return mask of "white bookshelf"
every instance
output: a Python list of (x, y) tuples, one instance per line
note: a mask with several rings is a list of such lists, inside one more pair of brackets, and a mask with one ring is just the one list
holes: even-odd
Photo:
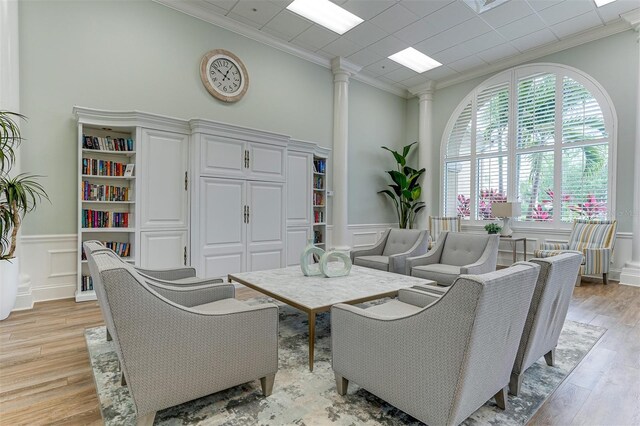
[(312, 236), (314, 244), (319, 247), (326, 249), (327, 225), (326, 227), (327, 217), (327, 173), (326, 175), (327, 157), (316, 155), (313, 156), (312, 191), (312, 207), (313, 213), (312, 218), (313, 222), (312, 231)]
[[(87, 259), (83, 259), (82, 242), (90, 240), (97, 240), (107, 243), (129, 244), (129, 254), (122, 259), (134, 264), (137, 245), (136, 238), (136, 174), (137, 170), (136, 159), (137, 137), (135, 127), (123, 127), (101, 126), (98, 122), (87, 123), (80, 121), (78, 125), (78, 275), (76, 294), (76, 302), (96, 300), (96, 293), (84, 278), (90, 276)], [(99, 149), (86, 148), (85, 136), (91, 137), (94, 144), (98, 137), (102, 142)], [(135, 165), (132, 176), (124, 176), (127, 163)], [(115, 143), (119, 143), (124, 150), (111, 149)], [(106, 222), (107, 215), (112, 218), (119, 217), (117, 222), (114, 218), (110, 224)], [(115, 140), (124, 140), (124, 146)], [(108, 140), (112, 141), (112, 146), (108, 146)], [(98, 225), (96, 219), (103, 219)]]

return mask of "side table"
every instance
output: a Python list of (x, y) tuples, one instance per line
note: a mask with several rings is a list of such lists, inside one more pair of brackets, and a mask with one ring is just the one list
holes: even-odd
[(526, 262), (527, 254), (527, 241), (526, 237), (519, 237), (515, 238), (508, 236), (500, 236), (500, 241), (507, 241), (511, 244), (513, 256), (513, 263), (517, 262), (517, 243), (522, 241), (523, 245), (523, 251), (524, 259)]

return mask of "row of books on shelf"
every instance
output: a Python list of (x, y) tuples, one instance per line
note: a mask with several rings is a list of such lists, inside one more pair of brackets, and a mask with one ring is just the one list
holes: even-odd
[[(106, 247), (112, 250), (122, 257), (129, 257), (130, 255), (131, 243), (125, 242), (103, 241), (102, 244)], [(82, 251), (81, 259), (85, 260), (87, 259), (85, 251), (83, 246)]]
[(318, 206), (324, 206), (324, 194), (322, 193), (314, 193), (313, 196), (313, 205)]
[(324, 159), (314, 159), (313, 163), (314, 171), (314, 172), (319, 173), (325, 173), (326, 171), (326, 160)]
[(82, 276), (81, 291), (88, 291), (93, 290), (93, 284), (91, 276), (86, 276), (84, 275)]
[(107, 176), (133, 176), (134, 164), (128, 164), (98, 159), (82, 158), (82, 175)]
[(313, 185), (314, 189), (318, 189), (320, 190), (324, 189), (324, 176), (315, 176)]
[(317, 210), (315, 211), (314, 212), (314, 223), (324, 223), (325, 221), (325, 212), (323, 211)]
[(107, 185), (93, 184), (87, 181), (83, 181), (81, 187), (82, 195), (82, 199), (86, 201), (129, 201), (129, 187), (123, 187)]
[(88, 209), (83, 209), (82, 214), (82, 228), (125, 228), (129, 227), (129, 213), (125, 212), (101, 211)]
[(323, 235), (321, 231), (317, 230), (315, 231), (314, 232), (314, 244), (317, 244), (324, 243)]
[(134, 151), (134, 144), (132, 139), (116, 138), (111, 138), (110, 136), (102, 137), (83, 135), (83, 149), (107, 150), (114, 151)]

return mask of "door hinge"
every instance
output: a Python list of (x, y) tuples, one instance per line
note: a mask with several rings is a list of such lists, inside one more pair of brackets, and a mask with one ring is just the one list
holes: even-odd
[(249, 150), (245, 150), (244, 153), (244, 164), (245, 168), (249, 168), (250, 161), (249, 158)]
[(184, 256), (183, 260), (184, 262), (184, 266), (188, 265), (187, 264), (187, 248), (188, 247), (184, 246)]
[(188, 189), (188, 171), (185, 171), (184, 186), (186, 192)]
[(247, 210), (246, 219), (247, 217), (246, 222), (247, 224), (250, 223), (250, 208), (247, 204)]
[(244, 205), (243, 208), (243, 223), (247, 223), (247, 205)]

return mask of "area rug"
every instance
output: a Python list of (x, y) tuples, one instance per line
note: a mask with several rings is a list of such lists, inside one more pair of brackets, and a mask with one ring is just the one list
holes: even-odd
[[(334, 376), (331, 366), (330, 339), (330, 313), (318, 314), (316, 321), (316, 349), (314, 372), (308, 370), (307, 325), (306, 314), (280, 303), (279, 364), (272, 395), (264, 399), (258, 380), (164, 410), (156, 415), (155, 425), (387, 425), (420, 425), (419, 421), (352, 383), (346, 396), (339, 396), (336, 391)], [(606, 330), (605, 328), (567, 321), (561, 334), (556, 352), (557, 366), (547, 367), (543, 358), (525, 372), (520, 397), (509, 396), (508, 409), (504, 411), (497, 408), (492, 399), (465, 421), (464, 425), (524, 425), (547, 398), (588, 353)], [(85, 334), (103, 418), (105, 425), (135, 425), (135, 413), (131, 397), (126, 386), (121, 386), (117, 358), (112, 342), (106, 342), (106, 327), (86, 329)], [(267, 298), (256, 298), (248, 302), (253, 304), (264, 303)]]

